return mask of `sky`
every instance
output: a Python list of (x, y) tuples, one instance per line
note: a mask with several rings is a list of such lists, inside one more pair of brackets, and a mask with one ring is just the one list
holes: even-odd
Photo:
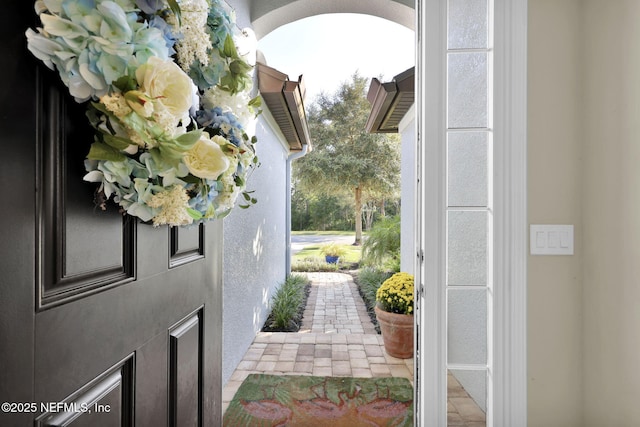
[(390, 81), (395, 76), (413, 66), (415, 62), (414, 31), (388, 20), (372, 16), (359, 14), (326, 14), (303, 19), (280, 27), (259, 40), (258, 49), (263, 53), (268, 65), (289, 76), (289, 80), (297, 80), (301, 73), (307, 90), (305, 105), (311, 103), (319, 93), (333, 94), (342, 82), (349, 81), (354, 72), (358, 71), (361, 76), (369, 78), (383, 76), (382, 82)]

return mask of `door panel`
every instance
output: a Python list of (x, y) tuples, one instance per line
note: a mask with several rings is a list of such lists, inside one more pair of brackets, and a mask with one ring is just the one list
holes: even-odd
[(36, 26), (32, 0), (7, 0), (0, 21), (4, 43), (0, 47), (3, 58), (13, 58), (0, 69), (0, 189), (0, 237), (0, 305), (0, 402), (35, 403), (36, 410), (0, 413), (0, 425), (133, 425), (144, 426), (181, 425), (219, 425), (221, 417), (222, 223), (218, 221), (183, 229), (157, 228), (122, 215), (110, 204), (105, 212), (94, 204), (95, 184), (83, 182), (84, 160), (94, 136), (85, 116), (85, 106), (75, 104), (55, 73), (45, 68), (26, 50), (25, 28)]
[(62, 402), (43, 402), (40, 409), (45, 411), (37, 420), (36, 426), (72, 426), (121, 425), (128, 426), (133, 425), (134, 391), (133, 369), (134, 363), (134, 358), (132, 354), (127, 358), (69, 397)]
[(193, 226), (186, 228), (179, 228), (175, 227), (170, 229), (170, 267), (174, 267), (197, 260), (204, 257), (204, 224), (197, 226)]
[(41, 206), (39, 222), (39, 276), (41, 280), (39, 307), (44, 308), (70, 301), (107, 288), (120, 285), (134, 279), (135, 258), (135, 221), (121, 216), (111, 204), (106, 212), (95, 206), (92, 195), (96, 185), (82, 181), (83, 165), (87, 142), (91, 140), (91, 129), (84, 117), (85, 107), (70, 100), (52, 73), (39, 73), (37, 99), (38, 115), (40, 123), (37, 145), (40, 158), (40, 186), (43, 190), (39, 195)]
[(200, 426), (201, 414), (200, 398), (201, 394), (201, 377), (202, 367), (201, 352), (202, 334), (200, 318), (202, 312), (200, 311), (184, 320), (170, 330), (169, 389), (169, 418), (172, 424), (178, 426)]

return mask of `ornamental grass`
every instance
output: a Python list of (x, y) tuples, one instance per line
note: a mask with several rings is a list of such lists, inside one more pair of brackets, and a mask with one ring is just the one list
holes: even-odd
[(308, 287), (310, 283), (306, 277), (301, 275), (290, 275), (286, 279), (275, 292), (271, 301), (271, 312), (265, 324), (264, 331), (272, 331), (291, 332), (299, 330), (306, 301)]

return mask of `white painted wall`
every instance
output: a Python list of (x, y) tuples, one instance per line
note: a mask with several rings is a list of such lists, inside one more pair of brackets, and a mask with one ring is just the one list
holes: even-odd
[(224, 237), (223, 366), (223, 383), (227, 382), (265, 321), (269, 313), (269, 300), (276, 286), (284, 281), (286, 276), (285, 265), (286, 242), (285, 233), (287, 225), (285, 221), (286, 193), (285, 171), (287, 153), (280, 141), (280, 134), (276, 133), (268, 122), (268, 111), (258, 119), (256, 134), (258, 141), (256, 148), (261, 165), (248, 180), (247, 189), (254, 190), (258, 203), (246, 210), (236, 208), (224, 221)]
[(529, 256), (528, 263), (528, 415), (529, 427), (583, 427), (582, 406), (583, 381), (582, 372), (583, 357), (582, 348), (583, 324), (582, 245), (583, 185), (581, 173), (583, 166), (583, 146), (580, 117), (582, 68), (580, 51), (583, 43), (580, 36), (581, 0), (529, 0), (528, 91), (528, 222), (534, 224), (575, 224), (575, 256)]
[(640, 168), (640, 51), (639, 2), (634, 0), (529, 0), (529, 223), (575, 224), (575, 255), (567, 257), (529, 257), (529, 426), (640, 426), (640, 373), (637, 368), (640, 349), (640, 285), (640, 223)]
[(581, 351), (583, 355), (584, 426), (640, 426), (640, 371), (638, 367), (640, 348), (640, 27), (640, 0), (586, 0), (581, 3), (583, 21), (581, 37), (583, 49), (581, 111), (583, 115), (582, 128), (583, 149), (577, 155), (583, 159), (582, 179), (583, 253), (583, 339)]

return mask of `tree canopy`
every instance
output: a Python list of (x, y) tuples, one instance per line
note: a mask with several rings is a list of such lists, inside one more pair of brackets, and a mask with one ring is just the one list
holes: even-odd
[(356, 244), (360, 244), (362, 237), (362, 206), (367, 200), (387, 198), (398, 193), (400, 173), (400, 148), (398, 134), (372, 134), (366, 132), (365, 127), (371, 108), (366, 98), (369, 80), (356, 73), (352, 74), (351, 81), (342, 83), (333, 95), (321, 94), (310, 107), (307, 116), (313, 143), (313, 151), (294, 163), (294, 185), (296, 189), (312, 194), (323, 195), (349, 195), (353, 196), (356, 230)]

